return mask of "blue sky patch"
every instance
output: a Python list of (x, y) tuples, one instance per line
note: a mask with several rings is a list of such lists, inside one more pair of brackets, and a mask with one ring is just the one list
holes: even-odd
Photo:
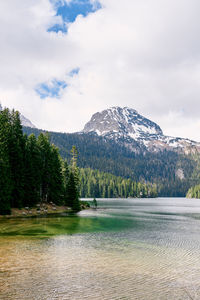
[(50, 32), (52, 31), (58, 33), (60, 31), (64, 33), (68, 32), (67, 31), (67, 27), (65, 23), (61, 24), (56, 24), (49, 28), (47, 31)]
[(76, 68), (72, 70), (71, 71), (69, 74), (70, 77), (74, 77), (73, 76), (78, 74), (80, 70), (80, 68)]
[(74, 0), (70, 2), (57, 8), (57, 16), (61, 16), (64, 21), (67, 22), (74, 22), (76, 18), (79, 15), (83, 15), (85, 18), (89, 13), (94, 12), (101, 7), (100, 3), (95, 5), (88, 0)]
[(81, 15), (85, 17), (90, 13), (93, 13), (101, 8), (101, 4), (98, 0), (93, 2), (89, 0), (72, 0), (69, 2), (58, 0), (59, 1), (51, 0), (50, 0), (52, 4), (53, 4), (56, 11), (56, 16), (60, 16), (61, 17), (63, 21), (63, 25), (56, 24), (47, 30), (50, 31), (54, 31), (56, 32), (61, 31), (66, 33), (67, 32), (67, 28), (66, 23), (71, 23), (75, 21), (77, 16)]
[(66, 82), (62, 81), (60, 81), (55, 79), (48, 83), (43, 83), (37, 86), (35, 90), (39, 95), (41, 99), (44, 99), (48, 97), (55, 98), (59, 98), (61, 90), (67, 87), (67, 86)]

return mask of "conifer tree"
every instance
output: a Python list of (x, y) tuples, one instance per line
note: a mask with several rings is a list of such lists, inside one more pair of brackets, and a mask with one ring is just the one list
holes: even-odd
[(64, 196), (64, 201), (66, 205), (67, 202), (69, 197), (68, 194), (68, 184), (70, 172), (69, 167), (66, 159), (65, 161), (64, 159), (63, 164), (63, 168), (62, 172), (63, 176), (63, 180), (64, 194), (63, 192)]
[(41, 133), (38, 137), (38, 140), (37, 140), (40, 152), (41, 168), (41, 174), (40, 191), (40, 195), (41, 201), (46, 202), (48, 202), (49, 198), (50, 184), (50, 179), (52, 170), (51, 169), (52, 164), (51, 163), (51, 148), (49, 136), (46, 134)]
[(80, 211), (80, 204), (78, 194), (77, 187), (73, 172), (71, 171), (69, 176), (69, 180), (67, 186), (68, 196), (67, 200), (66, 205), (70, 206), (74, 212), (76, 212)]
[(11, 176), (13, 184), (11, 203), (12, 207), (16, 207), (20, 208), (23, 206), (24, 194), (24, 164), (25, 146), (25, 142), (22, 129), (19, 112), (15, 112), (14, 109), (11, 113), (11, 134), (9, 140), (9, 159), (11, 171)]
[(31, 206), (29, 207), (36, 205), (40, 200), (40, 193), (41, 171), (41, 167), (40, 152), (35, 135), (31, 134), (28, 138), (26, 136), (26, 141), (25, 162), (25, 176), (24, 197), (24, 206)]
[(11, 210), (11, 195), (12, 189), (11, 172), (9, 160), (8, 150), (9, 144), (9, 139), (11, 132), (10, 120), (10, 116), (9, 111), (6, 109), (0, 112), (0, 214), (10, 214)]
[(75, 146), (73, 146), (71, 150), (71, 154), (72, 158), (71, 159), (71, 171), (73, 172), (74, 178), (77, 188), (78, 195), (79, 197), (79, 193), (80, 177), (80, 172), (78, 167), (77, 166), (78, 152)]
[(79, 170), (77, 166), (77, 160), (78, 154), (77, 150), (75, 146), (73, 146), (71, 152), (71, 156), (72, 156), (68, 182), (66, 186), (66, 197), (65, 202), (68, 206), (72, 207), (73, 211), (77, 211), (76, 212), (80, 211), (79, 193), (80, 189), (80, 175)]
[(11, 184), (10, 171), (9, 164), (8, 160), (4, 154), (0, 150), (0, 215), (4, 215), (12, 213), (11, 212), (11, 192), (12, 192), (11, 188)]
[(56, 148), (53, 144), (51, 147), (51, 154), (50, 163), (51, 169), (49, 187), (49, 194), (48, 201), (51, 201), (58, 205), (60, 205), (63, 203), (64, 189), (63, 183), (62, 170), (61, 159), (59, 155), (58, 148)]

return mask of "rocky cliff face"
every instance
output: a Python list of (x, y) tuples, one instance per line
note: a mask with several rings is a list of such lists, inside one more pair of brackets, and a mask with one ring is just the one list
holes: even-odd
[(94, 133), (107, 139), (111, 139), (121, 144), (123, 144), (130, 149), (135, 152), (146, 151), (154, 152), (166, 150), (171, 150), (180, 152), (188, 154), (192, 152), (200, 152), (200, 143), (195, 142), (188, 139), (179, 138), (171, 137), (163, 135), (161, 128), (155, 123), (139, 114), (136, 110), (130, 108), (113, 107), (100, 112), (94, 114), (89, 122), (85, 126), (82, 132), (87, 133)]

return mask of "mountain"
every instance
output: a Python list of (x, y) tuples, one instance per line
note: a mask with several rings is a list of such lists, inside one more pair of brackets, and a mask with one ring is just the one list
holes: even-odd
[[(30, 120), (25, 117), (20, 113), (20, 119), (23, 126), (27, 127), (36, 128), (36, 127)], [(3, 108), (1, 104), (0, 103), (0, 112)]]
[(93, 133), (106, 139), (113, 140), (118, 143), (125, 146), (134, 152), (138, 153), (148, 151), (152, 152), (156, 152), (166, 150), (176, 151), (180, 153), (184, 153), (186, 154), (200, 152), (200, 143), (187, 139), (175, 137), (165, 136), (161, 130), (160, 126), (150, 120), (139, 114), (136, 110), (126, 107), (123, 108), (119, 107), (113, 107), (94, 114), (89, 122), (85, 126), (82, 132), (85, 133)]
[(30, 120), (25, 117), (20, 113), (20, 119), (22, 123), (22, 125), (27, 127), (36, 128), (36, 127)]
[[(71, 133), (49, 132), (51, 142), (56, 145), (59, 149), (61, 156), (70, 160), (70, 150), (74, 144), (78, 150), (78, 165), (82, 168), (89, 168), (103, 172), (109, 173), (139, 182), (145, 182), (155, 183), (158, 187), (158, 196), (185, 196), (188, 189), (195, 184), (200, 183), (200, 179), (197, 175), (200, 168), (200, 157), (199, 160), (199, 168), (196, 161), (199, 156), (199, 143), (191, 141), (187, 139), (168, 137), (164, 135), (160, 127), (155, 123), (142, 116), (132, 109), (126, 108), (114, 107), (95, 114), (81, 132)], [(33, 133), (37, 136), (44, 131), (34, 128), (24, 127), (24, 132), (28, 134)]]

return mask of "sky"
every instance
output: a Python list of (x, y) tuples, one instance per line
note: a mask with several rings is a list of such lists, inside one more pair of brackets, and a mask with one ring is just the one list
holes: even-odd
[(199, 16), (200, 6), (200, 0), (63, 0), (7, 0), (0, 3), (0, 101), (3, 106), (17, 109), (34, 124), (39, 128), (55, 131), (68, 132), (80, 131), (95, 112), (114, 106), (129, 107), (135, 109), (144, 116), (159, 124), (166, 135), (184, 137), (200, 141), (200, 20)]

